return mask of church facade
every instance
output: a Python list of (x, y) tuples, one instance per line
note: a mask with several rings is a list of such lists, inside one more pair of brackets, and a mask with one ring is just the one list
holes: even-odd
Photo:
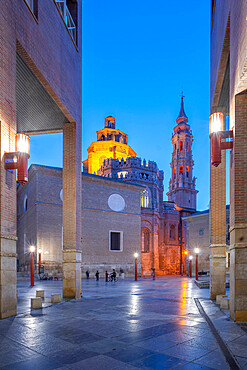
[[(164, 174), (154, 161), (147, 161), (137, 157), (135, 151), (128, 145), (128, 135), (116, 128), (115, 118), (109, 115), (105, 120), (105, 127), (97, 132), (97, 139), (88, 147), (88, 158), (83, 162), (82, 185), (82, 272), (88, 270), (94, 273), (98, 268), (101, 274), (114, 268), (118, 271), (124, 270), (127, 276), (134, 275), (133, 254), (139, 252), (139, 271), (142, 276), (150, 276), (154, 268), (156, 275), (177, 275), (186, 271), (186, 234), (182, 217), (196, 212), (196, 192), (193, 171), (192, 144), (193, 138), (184, 109), (183, 97), (181, 107), (172, 138), (171, 180), (169, 184), (168, 201), (163, 201), (164, 189)], [(30, 169), (30, 182), (18, 188), (18, 248), (19, 264), (22, 269), (29, 263), (27, 244), (33, 242), (42, 252), (42, 263), (48, 272), (54, 274), (61, 273), (62, 259), (62, 170), (43, 166), (32, 165)], [(111, 237), (118, 238), (119, 244), (117, 251), (111, 250)], [(114, 204), (112, 209), (111, 203), (112, 199)], [(34, 227), (30, 226), (35, 222)]]
[[(193, 214), (196, 210), (196, 201), (197, 191), (195, 188), (195, 177), (193, 177), (193, 165), (192, 146), (193, 138), (188, 119), (184, 110), (183, 96), (181, 99), (181, 107), (172, 138), (172, 144), (173, 150), (172, 154), (171, 169), (172, 173), (169, 185), (168, 197), (168, 201), (163, 201), (164, 186), (163, 185), (164, 175), (163, 171), (159, 170), (156, 162), (142, 160), (135, 155), (119, 158), (120, 151), (117, 156), (112, 156), (110, 150), (104, 159), (98, 163), (97, 175), (116, 180), (118, 179), (129, 183), (141, 185), (144, 187), (141, 197), (141, 266), (142, 276), (149, 276), (153, 267), (157, 275), (176, 274), (184, 273), (186, 269), (186, 236), (185, 227), (182, 220), (182, 216)], [(88, 160), (84, 162), (84, 172), (90, 171), (90, 161), (91, 145), (88, 149)], [(110, 141), (112, 147), (118, 148), (118, 139), (112, 144), (112, 137), (104, 136), (103, 141)], [(103, 130), (97, 132), (97, 140), (101, 143)], [(115, 130), (115, 117), (108, 116), (105, 125), (107, 126), (109, 118), (114, 124)], [(97, 155), (97, 147), (94, 143), (94, 155)]]

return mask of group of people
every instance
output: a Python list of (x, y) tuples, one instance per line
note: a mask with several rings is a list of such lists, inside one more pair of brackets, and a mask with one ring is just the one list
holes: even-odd
[[(117, 270), (113, 269), (112, 273), (108, 273), (106, 270), (105, 275), (105, 280), (106, 282), (111, 281), (115, 281), (117, 280), (117, 276), (116, 271)], [(99, 271), (97, 270), (95, 274), (96, 281), (99, 281)], [(89, 276), (90, 274), (88, 270), (86, 272), (86, 278), (89, 279)]]

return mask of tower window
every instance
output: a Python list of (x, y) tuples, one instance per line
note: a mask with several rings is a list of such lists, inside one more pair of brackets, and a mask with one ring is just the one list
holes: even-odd
[(175, 227), (176, 226), (172, 225), (170, 227), (170, 240), (175, 240)]
[(179, 172), (182, 173), (183, 173), (183, 166), (181, 165), (179, 169)]
[(189, 166), (186, 166), (186, 174), (188, 178), (189, 176)]
[(183, 143), (184, 142), (180, 141), (180, 151), (184, 150), (183, 149)]
[(174, 150), (176, 153), (176, 145), (175, 143)]
[(176, 177), (176, 167), (174, 167), (174, 180)]
[(187, 140), (187, 153), (189, 150), (189, 142)]
[(141, 207), (146, 208), (150, 207), (149, 206), (149, 195), (147, 190), (145, 190), (142, 192), (141, 199)]

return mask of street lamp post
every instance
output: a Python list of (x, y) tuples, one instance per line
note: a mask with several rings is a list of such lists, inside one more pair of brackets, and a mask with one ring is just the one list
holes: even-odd
[(34, 258), (35, 246), (31, 246), (30, 248), (31, 256), (30, 272), (31, 286), (34, 286)]
[(137, 281), (137, 263), (138, 253), (136, 253), (134, 254), (135, 260), (135, 281)]
[(192, 262), (193, 256), (190, 255), (189, 258), (190, 272), (190, 279), (192, 276)]
[(40, 249), (38, 249), (38, 262), (39, 270), (39, 274), (40, 276), (41, 264), (41, 254), (42, 250)]
[(196, 280), (198, 280), (198, 262), (199, 248), (195, 248), (196, 260)]

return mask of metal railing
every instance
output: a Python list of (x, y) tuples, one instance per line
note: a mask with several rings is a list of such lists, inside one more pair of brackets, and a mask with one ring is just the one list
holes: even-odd
[(76, 43), (76, 26), (72, 17), (66, 4), (66, 0), (55, 0), (61, 14), (64, 20), (70, 34), (75, 43)]

